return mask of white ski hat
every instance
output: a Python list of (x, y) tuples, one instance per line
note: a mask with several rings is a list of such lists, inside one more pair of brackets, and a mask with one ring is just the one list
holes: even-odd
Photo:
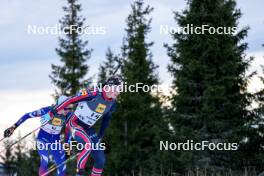
[(62, 103), (66, 100), (68, 99), (68, 97), (64, 95), (62, 95), (57, 99), (56, 104), (56, 105), (60, 105)]

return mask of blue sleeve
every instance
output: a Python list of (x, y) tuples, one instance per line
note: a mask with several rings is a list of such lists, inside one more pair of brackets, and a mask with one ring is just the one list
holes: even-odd
[(49, 106), (47, 107), (41, 108), (41, 109), (28, 113), (24, 114), (14, 125), (16, 126), (14, 127), (17, 127), (27, 120), (27, 119), (41, 116), (45, 114), (51, 110), (51, 107)]
[(116, 107), (116, 103), (114, 103), (110, 110), (107, 114), (104, 115), (102, 120), (100, 129), (98, 134), (98, 138), (102, 138), (104, 135), (105, 131), (109, 124), (110, 120), (112, 116), (112, 113), (115, 111)]

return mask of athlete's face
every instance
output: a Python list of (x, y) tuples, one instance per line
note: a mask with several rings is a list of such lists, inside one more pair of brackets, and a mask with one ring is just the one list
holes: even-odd
[(104, 90), (106, 94), (107, 98), (114, 99), (116, 99), (120, 93), (120, 86), (115, 86), (117, 85), (108, 86), (108, 85), (104, 87)]
[(72, 104), (66, 107), (57, 113), (61, 114), (66, 115), (73, 110), (73, 105)]

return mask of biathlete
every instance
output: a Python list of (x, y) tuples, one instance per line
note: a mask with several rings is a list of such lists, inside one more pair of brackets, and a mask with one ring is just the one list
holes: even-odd
[[(77, 107), (69, 121), (66, 125), (66, 128), (69, 129), (69, 134), (73, 139), (79, 143), (84, 144), (85, 147), (80, 151), (77, 157), (77, 167), (76, 172), (77, 176), (86, 175), (85, 168), (88, 158), (90, 154), (94, 160), (94, 165), (90, 176), (101, 176), (105, 163), (105, 158), (104, 151), (100, 149), (94, 149), (91, 147), (99, 144), (109, 123), (112, 113), (115, 109), (117, 96), (120, 94), (120, 86), (123, 82), (119, 76), (111, 76), (106, 82), (102, 89), (102, 91), (85, 89), (75, 96), (70, 98), (55, 109), (59, 111), (72, 104), (78, 103)], [(102, 117), (102, 123), (98, 135), (97, 135), (93, 126)]]
[[(66, 123), (68, 117), (69, 119), (72, 108), (71, 106), (65, 106), (59, 111), (55, 111), (52, 106), (44, 107), (36, 111), (31, 112), (24, 115), (11, 127), (5, 130), (4, 137), (10, 137), (13, 133), (15, 129), (19, 126), (25, 121), (30, 118), (41, 117), (41, 127), (37, 136), (38, 152), (41, 158), (41, 162), (39, 170), (39, 176), (42, 175), (48, 171), (49, 153), (51, 154), (57, 166), (62, 165), (57, 168), (57, 176), (66, 176), (66, 165), (62, 164), (65, 160), (65, 153), (62, 146), (60, 148), (60, 134), (63, 127)], [(57, 106), (67, 100), (67, 96), (61, 96), (57, 101)], [(58, 145), (51, 148), (51, 144)]]

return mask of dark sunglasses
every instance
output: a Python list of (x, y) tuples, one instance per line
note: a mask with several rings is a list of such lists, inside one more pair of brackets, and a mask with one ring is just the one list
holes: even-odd
[(69, 111), (73, 109), (74, 108), (64, 108), (65, 111)]

